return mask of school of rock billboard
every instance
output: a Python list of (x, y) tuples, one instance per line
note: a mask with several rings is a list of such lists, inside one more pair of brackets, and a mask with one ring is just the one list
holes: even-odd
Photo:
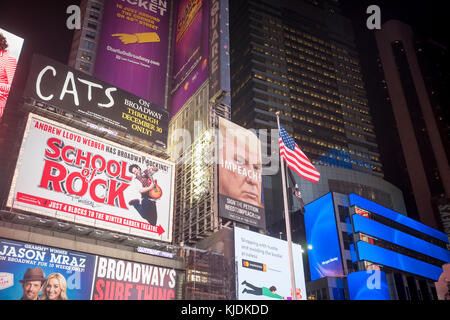
[(163, 148), (167, 148), (168, 124), (168, 113), (151, 102), (120, 89), (114, 86), (43, 56), (34, 55), (28, 78), (24, 96), (43, 102), (55, 107), (102, 124), (111, 128), (151, 142)]
[(176, 3), (175, 16), (173, 30), (173, 51), (171, 86), (171, 105), (170, 116), (173, 117), (209, 77), (209, 60), (210, 48), (209, 44), (210, 40), (209, 34), (210, 22), (210, 0), (178, 0)]
[(0, 239), (0, 300), (124, 300), (176, 300), (176, 289), (179, 285), (181, 271), (173, 269), (157, 266), (116, 259), (35, 244), (5, 239)]
[(265, 229), (265, 214), (263, 197), (262, 178), (262, 164), (261, 145), (259, 139), (254, 133), (223, 118), (219, 118), (219, 140), (218, 156), (219, 216), (228, 219), (247, 224), (254, 227)]
[(98, 47), (94, 72), (94, 76), (145, 99), (161, 107), (165, 107), (165, 90), (167, 82), (167, 73), (171, 8), (172, 4), (170, 0), (146, 1), (133, 1), (107, 0), (105, 4), (103, 13), (101, 33)]
[(0, 119), (2, 118), (6, 104), (11, 88), (17, 65), (22, 48), (24, 40), (21, 38), (1, 28), (0, 29)]
[(168, 242), (172, 239), (174, 164), (172, 163), (85, 133), (76, 129), (30, 114), (28, 119), (15, 173), (7, 204), (10, 207), (76, 223)]

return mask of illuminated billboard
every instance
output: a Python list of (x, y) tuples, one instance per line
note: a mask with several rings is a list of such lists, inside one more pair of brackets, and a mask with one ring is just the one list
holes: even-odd
[(434, 280), (438, 280), (440, 275), (443, 271), (442, 267), (437, 266), (411, 257), (374, 245), (358, 240), (357, 245), (359, 260), (365, 260), (373, 263), (400, 270)]
[(41, 117), (31, 114), (28, 120), (11, 190), (8, 199), (8, 206), (22, 210), (72, 222), (164, 241), (172, 241), (172, 222), (174, 167), (173, 163), (136, 151)]
[(115, 130), (123, 132), (153, 143), (163, 148), (167, 148), (168, 122), (168, 113), (151, 102), (120, 89), (112, 85), (78, 71), (46, 57), (34, 55), (25, 91), (24, 96), (36, 100), (107, 126)]
[(0, 239), (0, 300), (90, 300), (92, 281), (94, 272), (96, 256), (62, 249), (4, 239)]
[(0, 300), (172, 300), (176, 299), (176, 291), (180, 285), (180, 277), (181, 271), (175, 269), (100, 256), (41, 245), (10, 240), (0, 238)]
[(169, 38), (171, 7), (171, 0), (147, 1), (133, 1), (109, 0), (104, 2), (104, 11), (102, 17), (102, 22), (100, 38), (97, 50), (95, 66), (93, 75), (111, 84), (145, 99), (161, 107), (166, 107), (165, 98), (167, 79), (167, 71), (169, 51)]
[(446, 263), (450, 262), (450, 251), (426, 241), (390, 227), (362, 216), (356, 214), (352, 216), (352, 224), (355, 232), (362, 232), (378, 239), (387, 241), (414, 251), (433, 257)]
[(373, 202), (355, 194), (349, 194), (349, 198), (350, 206), (358, 206), (365, 209), (401, 224), (425, 234), (445, 242), (450, 243), (446, 234), (440, 231), (430, 227), (415, 220), (404, 215), (398, 213), (390, 209)]
[[(237, 267), (236, 282), (237, 300), (292, 300), (292, 290), (289, 265), (288, 246), (286, 241), (264, 235), (258, 233), (234, 227), (235, 251), (235, 259)], [(292, 245), (297, 300), (307, 300), (306, 292), (302, 253), (301, 245), (295, 244)]]
[(325, 277), (335, 277), (344, 275), (336, 221), (333, 203), (332, 193), (329, 193), (305, 206), (305, 225), (306, 237), (309, 248), (308, 253), (311, 277), (312, 281)]
[(11, 88), (13, 80), (22, 48), (24, 40), (21, 38), (1, 28), (0, 29), (0, 119), (2, 118), (6, 104)]
[(218, 182), (219, 186), (219, 216), (260, 228), (265, 228), (265, 217), (262, 182), (262, 165), (261, 146), (258, 138), (254, 133), (227, 120), (219, 118)]
[(171, 101), (170, 116), (173, 117), (209, 77), (209, 56), (210, 52), (209, 48), (210, 8), (210, 0), (177, 0), (176, 5), (173, 35), (173, 53), (171, 85)]

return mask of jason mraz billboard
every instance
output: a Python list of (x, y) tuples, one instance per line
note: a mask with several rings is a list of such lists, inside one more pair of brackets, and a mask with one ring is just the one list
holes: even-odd
[(32, 114), (29, 117), (7, 206), (77, 223), (164, 241), (171, 241), (174, 168), (173, 163), (133, 150)]
[(168, 113), (147, 100), (138, 97), (130, 93), (117, 88), (107, 83), (50, 59), (36, 54), (33, 59), (24, 96), (40, 101), (61, 109), (109, 126), (115, 129), (154, 143), (164, 148), (167, 148), (168, 122)]

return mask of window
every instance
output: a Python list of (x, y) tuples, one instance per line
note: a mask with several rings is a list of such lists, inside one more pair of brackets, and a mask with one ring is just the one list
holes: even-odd
[(80, 58), (87, 61), (91, 61), (92, 59), (92, 57), (90, 53), (83, 51), (81, 54)]
[(101, 4), (94, 2), (91, 3), (91, 9), (92, 7), (95, 11), (96, 10), (100, 11), (101, 9)]
[(84, 47), (85, 49), (94, 50), (95, 44), (93, 42), (86, 40), (84, 42)]
[(91, 39), (95, 40), (96, 34), (95, 32), (91, 31), (87, 31), (86, 33), (86, 37)]
[(94, 11), (90, 11), (89, 14), (89, 18), (96, 20), (98, 20), (100, 16), (100, 14), (99, 13)]
[(87, 24), (88, 28), (90, 28), (96, 30), (97, 30), (97, 24), (93, 22), (88, 22), (88, 26)]
[(89, 63), (81, 62), (80, 63), (80, 69), (86, 71), (90, 71), (90, 65)]

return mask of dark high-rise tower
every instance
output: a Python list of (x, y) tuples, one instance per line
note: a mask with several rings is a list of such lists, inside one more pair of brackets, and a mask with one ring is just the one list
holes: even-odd
[[(232, 97), (232, 121), (249, 128), (268, 129), (277, 128), (275, 112), (280, 111), (280, 119), (282, 124), (294, 138), (299, 146), (319, 169), (322, 175), (320, 184), (314, 185), (306, 183), (300, 187), (305, 200), (309, 202), (330, 191), (341, 192), (354, 192), (399, 211), (405, 213), (401, 192), (395, 187), (383, 180), (383, 172), (373, 123), (368, 103), (351, 21), (341, 14), (338, 1), (294, 1), (282, 0), (278, 1), (249, 0), (230, 2), (230, 34)], [(279, 176), (265, 176), (264, 187), (267, 214), (280, 209), (281, 189)], [(276, 154), (277, 150), (270, 150), (270, 154)], [(296, 183), (303, 184), (301, 180), (296, 178)]]

